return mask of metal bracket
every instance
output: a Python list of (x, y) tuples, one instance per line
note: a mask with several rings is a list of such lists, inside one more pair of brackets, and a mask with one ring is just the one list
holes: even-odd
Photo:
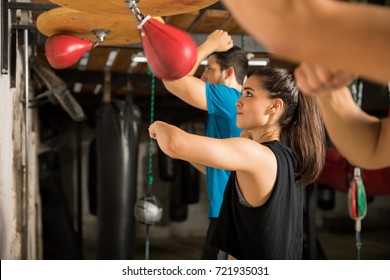
[[(9, 71), (9, 37), (10, 33), (9, 18), (9, 10), (32, 10), (37, 11), (48, 10), (52, 8), (58, 7), (60, 6), (56, 4), (40, 3), (33, 3), (11, 2), (7, 0), (1, 0), (1, 74), (7, 75)], [(24, 27), (25, 26), (18, 26), (17, 29), (28, 29), (28, 26)], [(11, 29), (16, 29), (13, 25)]]
[(8, 74), (8, 53), (9, 49), (8, 44), (9, 32), (8, 19), (9, 21), (8, 14), (8, 0), (1, 0), (1, 9), (2, 13), (1, 18), (1, 24), (2, 28), (1, 33), (1, 46), (2, 50), (1, 57), (1, 74), (6, 75)]
[(138, 23), (142, 22), (142, 21), (145, 17), (141, 11), (139, 9), (137, 5), (139, 1), (140, 0), (124, 0), (128, 5), (130, 10), (134, 13), (135, 16)]

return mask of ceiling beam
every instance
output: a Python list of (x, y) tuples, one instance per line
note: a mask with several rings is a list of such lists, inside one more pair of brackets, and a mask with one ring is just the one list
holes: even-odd
[[(76, 69), (66, 69), (62, 70), (56, 70), (55, 73), (64, 80), (68, 83), (96, 84), (104, 84), (104, 72), (100, 71), (86, 70), (88, 71), (80, 71)], [(134, 88), (149, 88), (151, 81), (151, 77), (147, 75), (141, 74), (131, 74), (119, 73), (111, 72), (111, 85), (117, 87), (123, 87), (127, 86), (129, 78), (131, 83)], [(156, 89), (163, 89), (165, 88), (160, 80), (156, 78), (155, 85)]]

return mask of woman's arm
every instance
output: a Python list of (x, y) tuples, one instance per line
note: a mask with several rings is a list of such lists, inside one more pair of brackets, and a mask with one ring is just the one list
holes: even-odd
[(363, 77), (381, 83), (386, 83), (390, 81), (390, 57), (389, 53), (390, 39), (390, 8), (376, 5), (353, 3), (347, 3), (343, 1), (315, 0), (280, 0), (276, 1), (262, 0), (224, 0), (224, 3), (242, 27), (273, 53), (294, 62), (305, 61), (358, 74)]
[(236, 170), (238, 178), (246, 178), (239, 182), (241, 190), (248, 202), (253, 206), (261, 205), (264, 201), (264, 197), (268, 196), (275, 180), (277, 167), (275, 155), (270, 149), (252, 140), (244, 138), (237, 138), (217, 139), (188, 133), (176, 127), (160, 121), (155, 121), (149, 128), (149, 133), (152, 138), (157, 140), (158, 144), (162, 151), (171, 157), (193, 162), (207, 166), (228, 170)]

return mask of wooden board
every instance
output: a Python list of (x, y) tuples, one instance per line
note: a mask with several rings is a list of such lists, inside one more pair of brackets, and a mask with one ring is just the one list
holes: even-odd
[[(157, 16), (166, 16), (186, 13), (202, 9), (219, 1), (217, 0), (141, 0), (137, 5), (139, 9), (144, 15)], [(59, 5), (80, 11), (101, 15), (106, 15), (115, 16), (132, 14), (127, 3), (122, 0), (52, 0), (50, 1)]]
[[(48, 37), (58, 34), (66, 34), (76, 36), (80, 38), (89, 40), (93, 42), (97, 41), (97, 37), (92, 31), (101, 29), (108, 30), (109, 34), (105, 38), (101, 45), (123, 45), (137, 43), (141, 41), (137, 27), (135, 17), (131, 14), (124, 16), (109, 17), (102, 15), (95, 15), (74, 10), (67, 8), (61, 7), (59, 8), (52, 9), (39, 15), (37, 21), (37, 29), (43, 34)], [(158, 16), (157, 20), (163, 22), (162, 18)]]
[(224, 24), (228, 20), (229, 16), (229, 12), (225, 10), (206, 10), (197, 20), (192, 26), (190, 31), (196, 33), (210, 33), (217, 29), (223, 29)]
[(185, 30), (189, 29), (194, 21), (199, 15), (199, 11), (195, 11), (189, 13), (171, 16), (168, 16), (164, 18), (166, 24), (168, 24), (179, 28)]

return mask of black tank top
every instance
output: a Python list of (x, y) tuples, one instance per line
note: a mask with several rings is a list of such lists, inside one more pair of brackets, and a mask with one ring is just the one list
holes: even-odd
[(229, 254), (238, 259), (274, 259), (278, 260), (289, 259), (302, 259), (303, 233), (303, 192), (302, 187), (296, 184), (294, 175), (295, 171), (294, 157), (291, 149), (277, 141), (261, 143), (270, 148), (276, 156), (277, 164), (277, 178), (271, 195), (266, 203), (259, 207), (248, 207), (241, 204), (235, 187), (236, 173), (232, 172), (226, 187), (222, 206), (220, 212), (215, 231), (211, 242), (221, 250)]

